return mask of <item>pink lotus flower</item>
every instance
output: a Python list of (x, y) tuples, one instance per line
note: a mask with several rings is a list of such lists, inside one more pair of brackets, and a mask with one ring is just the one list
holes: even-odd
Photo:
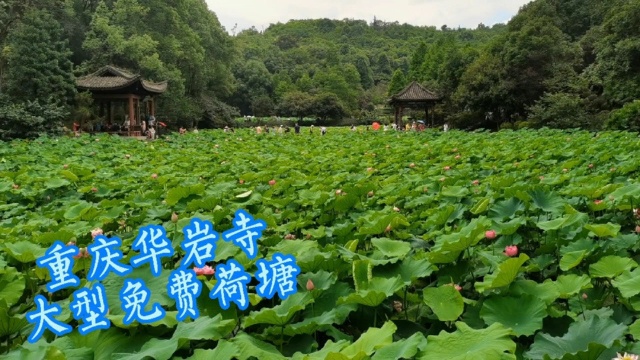
[(312, 280), (310, 279), (309, 278), (306, 284), (306, 289), (309, 291), (311, 291), (315, 289), (315, 286)]
[(445, 166), (444, 169), (445, 171), (449, 171), (450, 170), (450, 166)]
[(87, 258), (91, 257), (86, 248), (81, 248), (80, 247), (79, 252), (77, 255), (73, 256), (74, 259)]
[(457, 160), (458, 160), (462, 157), (460, 155), (456, 155), (455, 158)]
[(69, 165), (68, 164), (64, 164), (63, 167), (64, 169), (68, 169)]
[(152, 179), (157, 179), (158, 177), (159, 176), (155, 173), (154, 172), (151, 176)]
[(373, 191), (369, 191), (368, 193), (368, 197), (373, 197), (374, 196), (374, 192)]
[(209, 266), (210, 265), (206, 265), (202, 268), (194, 267), (194, 272), (195, 270), (196, 275), (211, 275), (215, 274), (215, 269)]
[(582, 299), (584, 300), (588, 299), (588, 295), (585, 293), (582, 294)]
[(414, 168), (415, 167), (415, 163), (410, 163), (409, 166), (410, 168)]
[(598, 205), (602, 204), (603, 200), (597, 199), (598, 200), (594, 200), (594, 204), (597, 205)]
[(471, 183), (475, 186), (478, 186), (479, 184), (479, 180), (475, 180)]
[(340, 189), (339, 189), (335, 191), (336, 196), (337, 195), (341, 195), (342, 194), (342, 190)]
[(393, 211), (398, 212), (401, 210), (399, 208), (394, 206), (393, 209)]
[(588, 165), (589, 170), (590, 169), (593, 169), (594, 167), (594, 163), (593, 165), (592, 163)]
[(96, 187), (92, 187), (91, 191), (95, 193), (99, 191), (98, 190)]
[(97, 235), (103, 235), (103, 230), (100, 228), (96, 228), (92, 230), (91, 231), (91, 235), (94, 240)]
[(15, 191), (16, 190), (20, 188), (21, 187), (17, 184), (13, 184), (12, 187)]
[(518, 248), (516, 245), (506, 246), (504, 253), (506, 253), (504, 254), (510, 257), (513, 257), (518, 255)]
[(495, 239), (497, 235), (495, 230), (489, 230), (485, 232), (485, 237), (490, 240), (491, 240)]
[(371, 172), (375, 170), (371, 167), (368, 167), (367, 170), (367, 172)]

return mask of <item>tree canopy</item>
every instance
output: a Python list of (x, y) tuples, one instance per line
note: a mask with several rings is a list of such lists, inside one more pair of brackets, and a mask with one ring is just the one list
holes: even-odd
[[(75, 107), (89, 108), (75, 97), (74, 78), (107, 65), (115, 65), (155, 81), (169, 81), (168, 92), (159, 99), (157, 113), (173, 126), (226, 126), (236, 115), (312, 117), (325, 120), (347, 117), (364, 121), (388, 118), (387, 98), (415, 80), (443, 97), (436, 110), (437, 120), (467, 129), (523, 126), (578, 127), (594, 129), (622, 124), (617, 111), (640, 97), (640, 5), (637, 1), (559, 0), (536, 0), (526, 5), (507, 23), (490, 27), (480, 24), (474, 29), (409, 25), (379, 20), (330, 19), (296, 20), (274, 24), (261, 31), (251, 28), (230, 36), (204, 0), (177, 0), (170, 3), (160, 0), (6, 0), (0, 3), (0, 90), (3, 115), (43, 107), (58, 115), (55, 121), (70, 120), (79, 113)], [(52, 131), (56, 126), (11, 135), (3, 128), (5, 138)]]

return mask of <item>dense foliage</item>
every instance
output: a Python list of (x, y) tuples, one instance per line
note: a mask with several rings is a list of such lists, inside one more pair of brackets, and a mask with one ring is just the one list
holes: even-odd
[[(379, 20), (293, 20), (260, 30), (252, 28), (228, 35), (204, 0), (182, 0), (170, 3), (159, 0), (6, 0), (0, 3), (0, 89), (2, 96), (13, 96), (9, 103), (20, 105), (28, 101), (54, 107), (49, 98), (56, 98), (68, 115), (76, 113), (69, 102), (72, 79), (109, 63), (141, 74), (151, 80), (169, 80), (169, 91), (160, 101), (158, 115), (172, 126), (218, 127), (233, 124), (235, 116), (310, 116), (325, 121), (346, 118), (367, 122), (374, 118), (389, 122), (391, 112), (385, 101), (415, 79), (443, 97), (436, 111), (438, 123), (448, 122), (459, 128), (549, 127), (598, 129), (612, 124), (616, 130), (621, 122), (609, 118), (609, 114), (640, 97), (639, 37), (640, 5), (639, 1), (557, 0), (536, 0), (523, 7), (509, 23), (490, 27), (480, 24), (474, 29), (422, 27)], [(13, 137), (29, 136), (43, 129), (30, 129)], [(421, 118), (422, 110), (405, 114)]]
[[(638, 138), (623, 132), (604, 132), (594, 136), (589, 132), (531, 131), (484, 133), (447, 132), (400, 133), (331, 129), (324, 137), (304, 129), (302, 135), (211, 131), (148, 142), (116, 137), (44, 138), (0, 144), (0, 238), (0, 351), (10, 359), (41, 358), (108, 359), (249, 358), (278, 359), (288, 355), (296, 359), (424, 358), (429, 359), (611, 359), (617, 350), (640, 353), (639, 254), (637, 205), (640, 201)], [(111, 275), (105, 280), (112, 327), (83, 337), (74, 332), (56, 339), (49, 333), (34, 345), (24, 340), (33, 328), (23, 316), (33, 308), (35, 294), (44, 294), (49, 272), (34, 263), (55, 240), (76, 242), (80, 248), (92, 243), (90, 231), (97, 227), (122, 239), (126, 262), (137, 252), (129, 249), (141, 225), (162, 224), (175, 245), (175, 258), (165, 260), (160, 278), (154, 280), (146, 267), (129, 275), (144, 278), (153, 293), (152, 298), (168, 310), (166, 319), (150, 325), (124, 324), (117, 292), (122, 280)], [(302, 271), (298, 279), (298, 293), (281, 302), (261, 299), (253, 294), (247, 311), (223, 310), (207, 295), (216, 282), (213, 276), (200, 275), (204, 288), (198, 302), (201, 315), (195, 322), (177, 323), (174, 301), (166, 296), (166, 276), (183, 252), (177, 245), (184, 239), (181, 230), (193, 216), (212, 221), (217, 229), (229, 229), (235, 210), (242, 208), (269, 224), (259, 243), (261, 257), (277, 252), (294, 254)], [(257, 265), (233, 245), (219, 240), (215, 264), (233, 257), (253, 274)], [(72, 288), (46, 296), (65, 309), (59, 319), (77, 326), (68, 309)], [(74, 270), (84, 285), (89, 258), (78, 258)], [(180, 217), (175, 225), (171, 220), (173, 211)]]

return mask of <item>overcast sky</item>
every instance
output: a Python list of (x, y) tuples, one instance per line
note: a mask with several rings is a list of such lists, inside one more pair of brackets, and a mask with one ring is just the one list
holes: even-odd
[(518, 9), (531, 0), (384, 0), (370, 1), (360, 0), (206, 0), (211, 10), (215, 12), (223, 26), (229, 33), (237, 23), (237, 31), (254, 26), (259, 30), (266, 29), (271, 23), (286, 22), (291, 19), (316, 19), (320, 18), (341, 19), (347, 18), (365, 20), (370, 24), (374, 17), (387, 22), (397, 21), (414, 25), (423, 25), (440, 27), (445, 24), (451, 28), (461, 27), (474, 28), (480, 23), (490, 26), (496, 23), (504, 23), (517, 13)]

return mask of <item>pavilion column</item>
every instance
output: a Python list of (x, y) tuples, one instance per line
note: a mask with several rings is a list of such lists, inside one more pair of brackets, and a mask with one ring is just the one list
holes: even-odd
[(129, 95), (128, 97), (129, 105), (129, 126), (128, 131), (130, 136), (131, 134), (131, 129), (134, 119), (135, 114), (134, 109), (134, 100), (133, 95)]
[(428, 124), (429, 122), (429, 108), (427, 105), (425, 108), (425, 124)]
[(155, 104), (154, 99), (155, 98), (151, 97), (150, 104), (151, 109), (150, 111), (150, 115), (155, 117)]
[(395, 113), (394, 120), (396, 127), (396, 129), (399, 125), (399, 108), (396, 104), (395, 109)]

